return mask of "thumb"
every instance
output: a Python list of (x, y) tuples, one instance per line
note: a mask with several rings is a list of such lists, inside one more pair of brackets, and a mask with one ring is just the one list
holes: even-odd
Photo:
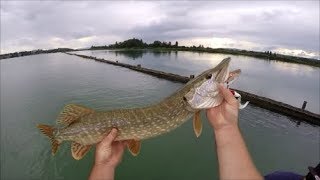
[(221, 84), (219, 84), (218, 87), (220, 91), (220, 92), (227, 103), (231, 105), (237, 105), (238, 103), (237, 101), (229, 89), (228, 89)]
[(101, 141), (101, 145), (104, 147), (108, 147), (111, 146), (112, 142), (114, 141), (117, 136), (118, 130), (114, 128), (113, 128), (107, 136)]

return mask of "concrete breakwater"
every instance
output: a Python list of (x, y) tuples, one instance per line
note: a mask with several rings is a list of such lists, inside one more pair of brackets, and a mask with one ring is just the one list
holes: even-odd
[[(290, 117), (296, 118), (298, 124), (303, 121), (316, 125), (320, 125), (320, 115), (311, 112), (303, 109), (299, 108), (277, 101), (267, 98), (256, 95), (236, 89), (235, 90), (241, 94), (243, 100), (249, 101), (253, 104), (259, 107), (275, 112), (286, 115)], [(131, 69), (140, 72), (164, 79), (177, 82), (186, 83), (192, 78), (195, 76), (190, 74), (190, 77), (187, 77), (174, 74), (142, 67), (139, 65), (131, 65), (114, 61), (106, 60), (102, 58), (93, 57), (91, 56), (81, 55), (70, 53), (65, 53), (69, 55), (74, 55), (80, 57), (97, 61), (114, 65)]]
[(110, 64), (127, 68), (137, 71), (154, 76), (160, 78), (168, 80), (173, 81), (184, 83), (186, 83), (191, 79), (188, 77), (182, 76), (170, 73), (168, 73), (161, 71), (145, 68), (141, 67), (141, 65), (137, 65), (137, 66), (127, 64), (118, 62), (119, 61), (114, 61), (106, 60), (102, 58), (98, 58), (90, 56), (74, 54), (70, 53), (66, 53), (66, 54), (73, 55), (84, 58), (89, 59), (95, 60), (96, 61)]

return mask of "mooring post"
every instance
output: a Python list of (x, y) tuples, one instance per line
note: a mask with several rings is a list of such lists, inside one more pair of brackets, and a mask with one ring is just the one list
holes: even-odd
[(193, 79), (195, 76), (194, 75), (190, 75), (190, 79)]
[(307, 101), (304, 101), (302, 106), (302, 110), (305, 110), (307, 103)]

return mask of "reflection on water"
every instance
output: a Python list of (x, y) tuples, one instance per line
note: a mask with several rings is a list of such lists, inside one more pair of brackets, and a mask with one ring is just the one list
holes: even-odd
[(272, 62), (271, 60), (271, 66), (279, 71), (283, 71), (284, 73), (289, 72), (291, 74), (296, 74), (302, 76), (309, 76), (316, 75), (315, 72), (315, 68), (310, 66), (303, 65), (303, 66), (299, 64), (288, 63), (284, 62)]
[[(94, 153), (94, 148), (80, 161), (72, 160), (69, 142), (62, 143), (56, 155), (52, 156), (49, 140), (40, 133), (35, 127), (37, 123), (55, 124), (55, 120), (64, 105), (70, 103), (81, 104), (96, 110), (106, 110), (116, 108), (127, 108), (143, 106), (157, 102), (180, 88), (182, 84), (167, 81), (119, 67), (84, 60), (80, 57), (58, 54), (37, 55), (10, 59), (1, 61), (1, 132), (1, 179), (87, 179), (93, 163)], [(195, 137), (190, 120), (174, 131), (162, 136), (142, 142), (142, 148), (139, 156), (133, 157), (126, 151), (122, 162), (116, 172), (116, 179), (183, 179), (187, 180), (202, 179), (218, 179), (218, 165), (211, 128), (207, 121), (204, 112), (201, 116), (204, 127), (200, 138)], [(315, 165), (319, 159), (319, 147), (320, 135), (319, 128), (303, 123), (299, 127), (287, 117), (250, 105), (240, 113), (240, 126), (250, 151), (259, 170), (264, 174), (276, 170), (287, 170), (305, 174), (309, 165)], [(179, 61), (184, 61), (178, 54)], [(243, 79), (239, 82), (243, 83)]]
[(114, 52), (117, 58), (117, 56), (124, 56), (130, 58), (134, 60), (138, 58), (142, 58), (144, 53), (145, 53), (144, 50), (141, 50), (137, 51), (114, 51)]
[[(171, 54), (174, 54), (176, 57), (178, 53), (178, 51), (157, 50), (152, 50), (152, 51), (144, 49), (135, 49), (131, 50), (120, 50), (108, 51), (104, 51), (104, 53), (112, 52), (115, 56), (120, 58), (123, 57), (134, 60), (139, 59), (141, 59), (145, 54), (150, 53), (155, 57), (166, 56), (171, 56)], [(92, 51), (92, 55), (99, 55), (100, 53), (100, 51)], [(78, 53), (81, 54), (83, 54), (83, 52)]]
[(242, 74), (239, 79), (239, 80), (234, 83), (233, 87), (259, 95), (263, 96), (296, 106), (297, 107), (301, 107), (303, 101), (307, 101), (307, 110), (317, 113), (320, 113), (320, 107), (319, 103), (320, 95), (319, 96), (320, 87), (319, 83), (320, 77), (320, 68), (296, 64), (277, 61), (271, 61), (259, 59), (252, 57), (240, 56), (221, 54), (216, 54), (200, 52), (177, 51), (155, 50), (100, 50), (96, 51), (81, 51), (75, 53), (99, 57), (107, 59), (135, 65), (140, 64), (145, 67), (188, 76), (192, 74), (198, 74), (207, 69), (215, 66), (223, 59), (227, 57), (232, 57), (231, 68), (235, 69), (239, 67), (242, 71)]

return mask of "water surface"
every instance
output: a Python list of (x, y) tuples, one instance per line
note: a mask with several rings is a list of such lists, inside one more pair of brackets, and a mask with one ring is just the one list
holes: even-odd
[(233, 87), (262, 96), (277, 100), (297, 107), (301, 107), (304, 100), (308, 102), (306, 109), (319, 114), (320, 110), (319, 100), (320, 98), (320, 68), (304, 65), (275, 61), (270, 61), (252, 57), (221, 54), (204, 53), (181, 51), (162, 51), (140, 50), (98, 50), (94, 51), (81, 51), (75, 53), (98, 57), (130, 64), (140, 64), (145, 67), (155, 69), (187, 76), (194, 74), (196, 75), (207, 69), (211, 68), (218, 64), (221, 60), (227, 57), (232, 57), (231, 68), (236, 69), (240, 68), (242, 70), (242, 74), (239, 79), (234, 83)]
[[(10, 59), (0, 61), (1, 69), (1, 179), (87, 179), (93, 163), (94, 153), (94, 148), (80, 161), (72, 160), (69, 142), (63, 143), (55, 156), (51, 156), (51, 146), (48, 139), (39, 132), (35, 127), (37, 123), (54, 124), (57, 116), (65, 104), (72, 103), (81, 104), (97, 110), (105, 110), (116, 108), (138, 107), (157, 102), (180, 88), (182, 84), (167, 81), (123, 68), (86, 60), (75, 56), (58, 53), (53, 54), (29, 56)], [(127, 151), (116, 173), (116, 179), (217, 179), (218, 175), (217, 162), (212, 130), (208, 124), (205, 115), (201, 114), (204, 124), (203, 132), (199, 140), (194, 135), (191, 121), (189, 121), (173, 132), (153, 139), (143, 141), (140, 155), (134, 158)], [(290, 118), (250, 105), (240, 113), (240, 126), (249, 149), (258, 168), (263, 174), (276, 170), (288, 170), (306, 174), (308, 165), (315, 165), (320, 159), (319, 153), (320, 129), (304, 123), (299, 126)], [(240, 80), (238, 85), (242, 84), (244, 80)]]

